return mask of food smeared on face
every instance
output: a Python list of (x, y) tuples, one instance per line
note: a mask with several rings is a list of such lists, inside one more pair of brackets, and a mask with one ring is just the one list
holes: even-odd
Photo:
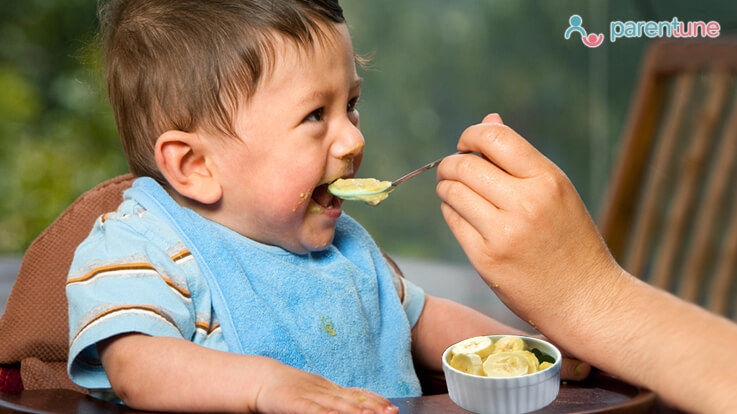
[(363, 201), (370, 205), (375, 206), (388, 197), (388, 195), (393, 189), (390, 181), (380, 181), (374, 178), (352, 178), (350, 179), (339, 179), (328, 186), (328, 191), (337, 197), (347, 200)]
[(306, 201), (308, 200), (309, 196), (309, 194), (307, 193), (300, 193), (299, 196), (300, 200), (291, 211), (296, 212), (297, 208)]

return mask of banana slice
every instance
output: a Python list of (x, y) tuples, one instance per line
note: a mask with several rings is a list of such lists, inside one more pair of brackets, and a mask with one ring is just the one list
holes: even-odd
[(542, 362), (539, 366), (538, 371), (541, 371), (546, 369), (552, 366), (553, 366), (553, 364), (549, 362)]
[(480, 336), (467, 339), (459, 343), (452, 348), (451, 351), (453, 355), (464, 354), (477, 354), (482, 360), (492, 353), (494, 346), (493, 341), (489, 338), (484, 336)]
[(491, 355), (483, 362), (483, 370), (487, 377), (512, 377), (521, 376), (529, 373), (531, 368), (528, 360), (526, 357), (515, 352), (500, 352)]
[(526, 358), (528, 361), (531, 369), (529, 373), (534, 373), (538, 371), (539, 371), (539, 365), (540, 365), (538, 360), (534, 354), (528, 351), (517, 351), (513, 353), (515, 353), (520, 355)]
[(455, 355), (452, 359), (450, 363), (452, 367), (461, 371), (469, 374), (483, 376), (484, 374), (481, 358), (477, 354), (471, 353), (467, 354), (461, 353)]
[(504, 352), (525, 351), (525, 346), (524, 341), (520, 337), (512, 336), (506, 336), (501, 338), (497, 341), (495, 345), (492, 353)]

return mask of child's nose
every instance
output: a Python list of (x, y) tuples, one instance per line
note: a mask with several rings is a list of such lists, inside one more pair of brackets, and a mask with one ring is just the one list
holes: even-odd
[(354, 158), (362, 154), (365, 142), (362, 134), (358, 128), (354, 126), (352, 126), (341, 132), (340, 136), (334, 143), (331, 149), (332, 155), (336, 158), (343, 159)]

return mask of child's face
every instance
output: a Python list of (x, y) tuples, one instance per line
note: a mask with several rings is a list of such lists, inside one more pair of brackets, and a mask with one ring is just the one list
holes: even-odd
[(355, 105), (360, 94), (360, 79), (356, 72), (352, 45), (346, 25), (335, 25), (336, 35), (329, 34), (330, 42), (315, 41), (313, 50), (298, 49), (292, 42), (277, 43), (277, 57), (272, 69), (261, 81), (249, 101), (238, 110), (234, 125), (241, 140), (219, 140), (214, 149), (217, 174), (224, 193), (217, 213), (213, 218), (243, 235), (263, 243), (276, 245), (299, 254), (322, 249), (332, 242), (336, 222), (341, 213), (341, 200), (327, 193), (327, 184), (338, 178), (353, 176), (360, 163), (364, 142)]

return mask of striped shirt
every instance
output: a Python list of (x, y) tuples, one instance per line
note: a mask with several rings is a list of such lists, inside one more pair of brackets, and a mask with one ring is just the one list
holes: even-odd
[[(66, 284), (69, 312), (70, 349), (68, 363), (68, 374), (72, 381), (85, 388), (102, 391), (111, 387), (99, 358), (96, 345), (100, 341), (122, 333), (136, 332), (153, 336), (182, 338), (214, 350), (229, 351), (211, 302), (210, 290), (195, 260), (173, 229), (132, 200), (125, 200), (116, 212), (104, 214), (96, 221), (90, 234), (77, 248)], [(424, 293), (422, 289), (395, 274), (394, 281), (411, 327), (415, 325), (424, 305)]]

